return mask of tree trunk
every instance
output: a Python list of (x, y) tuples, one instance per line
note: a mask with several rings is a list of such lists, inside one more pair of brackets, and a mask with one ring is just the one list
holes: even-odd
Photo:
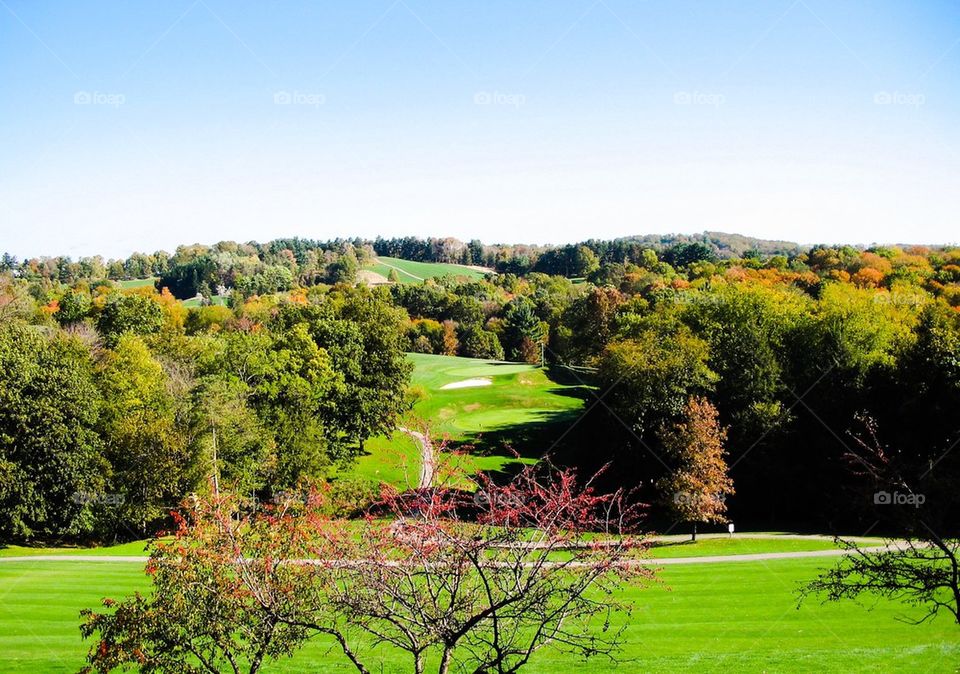
[(697, 523), (693, 521), (693, 525), (691, 542), (696, 542), (697, 530)]
[(450, 660), (452, 652), (452, 649), (446, 646), (442, 654), (440, 665), (438, 670), (438, 674), (447, 674), (449, 670)]

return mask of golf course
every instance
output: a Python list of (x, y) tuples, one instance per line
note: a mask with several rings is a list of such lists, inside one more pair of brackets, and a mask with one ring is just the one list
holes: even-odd
[[(627, 619), (624, 648), (615, 661), (599, 658), (583, 663), (549, 650), (531, 660), (530, 672), (582, 671), (586, 672), (735, 671), (820, 672), (869, 671), (954, 672), (960, 649), (955, 626), (946, 614), (918, 625), (909, 623), (921, 615), (914, 609), (884, 600), (823, 605), (811, 599), (798, 606), (797, 587), (834, 562), (837, 546), (831, 538), (772, 533), (704, 534), (694, 544), (685, 536), (654, 537), (649, 553), (651, 565), (663, 564), (655, 583), (626, 590), (635, 610)], [(143, 569), (145, 540), (93, 549), (10, 546), (0, 550), (0, 672), (75, 672), (83, 665), (87, 645), (80, 640), (77, 618), (81, 609), (98, 606), (102, 598), (150, 591)], [(517, 458), (484, 443), (489, 435), (504, 443), (529, 437), (516, 435), (519, 429), (560, 427), (583, 409), (585, 392), (577, 386), (558, 383), (536, 366), (411, 353), (414, 370), (411, 382), (419, 397), (407, 424), (417, 419), (435, 437), (486, 448), (465, 458), (471, 469), (498, 470)], [(390, 438), (376, 438), (350, 473), (354, 477), (403, 483), (418, 474), (420, 451), (411, 436), (399, 431)], [(290, 673), (352, 671), (327, 640), (318, 638), (292, 658), (273, 663), (264, 671)], [(401, 653), (382, 647), (373, 665), (379, 672), (405, 671)], [(862, 545), (881, 545), (880, 539), (859, 539)]]
[(0, 0), (6, 101), (0, 112), (6, 172), (0, 195), (0, 674), (677, 674), (960, 673), (960, 266), (956, 189), (960, 182), (960, 2), (633, 2), (622, 0), (528, 2), (175, 0), (171, 2)]

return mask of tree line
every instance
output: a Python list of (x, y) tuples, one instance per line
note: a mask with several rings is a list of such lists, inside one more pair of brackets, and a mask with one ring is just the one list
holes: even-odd
[[(211, 330), (168, 294), (147, 289), (103, 292), (83, 301), (67, 300), (63, 304), (87, 306), (86, 311), (37, 305), (13, 293), (8, 278), (0, 334), (0, 492), (0, 537), (11, 539), (72, 537), (131, 538), (152, 533), (187, 494), (205, 490), (206, 479), (214, 470), (232, 490), (247, 497), (264, 499), (327, 475), (333, 466), (358, 454), (369, 437), (391, 431), (405, 405), (409, 370), (401, 330), (402, 316), (384, 292), (341, 286), (305, 300), (245, 305)], [(89, 292), (74, 287), (68, 297)]]
[[(699, 429), (705, 448), (722, 438), (736, 493), (725, 516), (777, 526), (843, 527), (857, 520), (845, 497), (850, 477), (843, 458), (862, 419), (870, 418), (887, 444), (931, 464), (959, 438), (950, 413), (960, 402), (960, 249), (824, 246), (798, 251), (734, 240), (724, 249), (703, 241), (586, 243), (545, 252), (535, 263), (563, 269), (491, 274), (477, 281), (453, 277), (367, 289), (341, 277), (305, 277), (301, 259), (309, 259), (315, 242), (295, 239), (261, 245), (250, 254), (261, 264), (287, 259), (290, 282), (252, 293), (233, 286), (224, 303), (186, 309), (160, 276), (159, 286), (128, 290), (101, 276), (68, 281), (25, 270), (24, 262), (0, 275), (0, 308), (4, 361), (2, 459), (8, 535), (85, 533), (97, 528), (83, 499), (122, 494), (114, 512), (132, 509), (127, 493), (158, 494), (137, 503), (166, 503), (193, 487), (210, 464), (215, 435), (224, 474), (251, 494), (283, 489), (357, 453), (365, 439), (389, 429), (405, 401), (406, 351), (586, 367), (572, 371), (596, 392), (586, 400), (591, 413), (570, 437), (570, 463), (616, 462), (618, 480), (644, 486), (665, 517), (682, 517), (684, 498), (708, 505), (723, 494), (679, 498), (665, 488), (683, 467), (678, 428)], [(245, 252), (242, 245), (179, 249), (173, 268), (215, 258), (218, 276)], [(361, 241), (336, 243), (351, 268), (373, 253)], [(123, 514), (125, 526), (147, 527), (161, 510)], [(61, 483), (42, 467), (56, 460), (76, 476)], [(160, 461), (147, 478), (137, 472), (147, 459)]]

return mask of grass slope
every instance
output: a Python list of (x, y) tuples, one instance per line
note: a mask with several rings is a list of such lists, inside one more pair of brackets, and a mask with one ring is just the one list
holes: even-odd
[(384, 256), (380, 256), (365, 267), (389, 279), (391, 270), (396, 270), (400, 283), (419, 283), (426, 279), (447, 276), (465, 277), (471, 280), (483, 279), (485, 273), (476, 269), (460, 265), (441, 263), (419, 262)]
[[(116, 281), (118, 287), (125, 290), (130, 290), (147, 287), (153, 287), (158, 279), (158, 276), (144, 279), (132, 279)], [(195, 298), (191, 298), (186, 300), (180, 300), (184, 307), (193, 308), (202, 306), (201, 301)], [(228, 302), (228, 297), (213, 296), (212, 303), (216, 305), (227, 306)]]
[[(885, 601), (868, 604), (872, 611), (851, 603), (821, 605), (810, 601), (797, 610), (795, 588), (830, 561), (806, 559), (665, 567), (661, 573), (662, 585), (628, 591), (637, 608), (629, 619), (625, 647), (619, 664), (600, 660), (582, 661), (552, 652), (537, 655), (525, 672), (536, 674), (565, 671), (594, 672), (762, 672), (951, 672), (960, 656), (960, 630), (945, 616), (919, 626), (897, 621), (898, 616), (917, 616), (916, 612)], [(104, 595), (118, 597), (149, 587), (139, 564), (111, 563), (29, 562), (0, 563), (0, 671), (12, 673), (43, 672), (56, 673), (75, 672), (81, 666), (86, 645), (78, 638), (78, 613), (82, 608), (97, 606)], [(276, 674), (343, 672), (352, 671), (326, 641), (316, 640), (291, 659), (280, 661), (265, 670)], [(411, 669), (398, 653), (380, 647), (373, 661), (367, 663), (371, 671), (402, 672)]]
[[(425, 354), (408, 354), (415, 367), (411, 384), (424, 388), (427, 396), (414, 408), (414, 413), (430, 423), (433, 431), (460, 440), (474, 438), (478, 434), (500, 431), (517, 425), (558, 421), (583, 408), (583, 399), (575, 394), (580, 387), (559, 384), (550, 379), (546, 371), (534, 365)], [(452, 389), (442, 389), (446, 385), (477, 378), (490, 378), (492, 385)]]
[[(409, 424), (422, 419), (435, 437), (448, 437), (453, 441), (473, 444), (476, 450), (468, 459), (471, 470), (498, 470), (515, 461), (507, 446), (530, 458), (538, 458), (548, 449), (560, 432), (581, 413), (583, 402), (580, 387), (560, 384), (551, 379), (545, 370), (532, 365), (424, 354), (407, 354), (414, 366), (411, 383), (425, 394), (415, 406)], [(412, 440), (400, 431), (391, 438), (376, 438), (367, 443), (367, 454), (348, 470), (351, 475), (407, 485), (416, 480), (419, 470), (419, 452)], [(444, 385), (472, 378), (489, 378), (493, 384), (486, 386), (443, 390)]]

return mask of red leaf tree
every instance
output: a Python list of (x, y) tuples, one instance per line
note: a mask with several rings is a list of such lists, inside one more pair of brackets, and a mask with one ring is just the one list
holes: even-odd
[[(385, 488), (378, 503), (360, 521), (331, 517), (324, 490), (243, 516), (229, 496), (192, 501), (172, 541), (155, 542), (148, 567), (154, 586), (152, 595), (105, 603), (108, 611), (84, 611), (83, 635), (98, 639), (88, 653), (89, 671), (104, 672), (132, 663), (145, 672), (257, 672), (266, 660), (293, 653), (310, 638), (326, 634), (358, 672), (368, 673), (372, 656), (388, 645), (407, 657), (413, 671), (517, 672), (541, 648), (550, 647), (585, 656), (616, 657), (623, 631), (612, 626), (611, 615), (631, 608), (622, 599), (625, 584), (643, 584), (653, 578), (652, 568), (642, 560), (646, 542), (636, 532), (638, 510), (622, 492), (600, 494), (570, 471), (542, 465), (526, 467), (505, 486), (483, 476), (474, 479), (470, 489), (443, 487), (405, 491)], [(465, 476), (459, 475), (453, 484), (466, 485)]]

